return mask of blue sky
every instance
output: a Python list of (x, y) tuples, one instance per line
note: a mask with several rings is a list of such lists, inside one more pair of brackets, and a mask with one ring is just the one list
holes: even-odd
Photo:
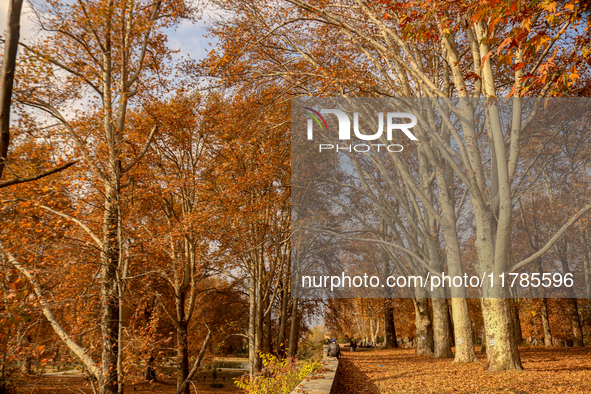
[[(214, 45), (212, 40), (204, 36), (207, 34), (205, 26), (218, 13), (212, 9), (205, 8), (202, 13), (203, 18), (195, 22), (184, 20), (179, 24), (172, 28), (166, 29), (166, 33), (168, 37), (168, 44), (171, 49), (179, 50), (179, 52), (173, 56), (173, 60), (185, 59), (190, 58), (194, 60), (202, 59), (206, 57), (208, 49), (213, 48), (209, 44)], [(37, 26), (34, 20), (34, 15), (28, 3), (28, 0), (24, 0), (20, 24), (20, 40), (26, 42), (33, 42), (39, 35)], [(9, 4), (9, 0), (0, 0), (0, 34), (4, 37)], [(65, 109), (63, 113), (67, 118), (75, 115), (75, 112)], [(85, 104), (83, 103), (76, 103), (73, 108), (83, 109)], [(11, 124), (19, 118), (14, 112), (11, 118)]]
[[(205, 49), (212, 48), (208, 45), (213, 41), (203, 36), (206, 34), (205, 25), (211, 16), (216, 14), (214, 10), (207, 10), (204, 14), (204, 18), (194, 23), (184, 20), (176, 28), (167, 29), (167, 33), (169, 37), (169, 47), (180, 50), (177, 58), (190, 56), (193, 59), (201, 59), (205, 57), (207, 53)], [(21, 17), (21, 28), (20, 33), (21, 39), (28, 41), (32, 40), (36, 37), (35, 24), (31, 21), (32, 13), (27, 1), (25, 0), (23, 7), (23, 13)], [(6, 21), (8, 10), (9, 0), (0, 0), (0, 31), (3, 37), (6, 27)]]

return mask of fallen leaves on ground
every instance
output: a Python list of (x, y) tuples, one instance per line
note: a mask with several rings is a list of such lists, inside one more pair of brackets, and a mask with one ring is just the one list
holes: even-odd
[[(34, 394), (77, 393), (92, 394), (93, 390), (85, 379), (79, 375), (73, 376), (54, 376), (43, 375), (39, 376), (29, 376), (26, 381), (18, 383), (19, 393)], [(195, 393), (195, 388), (199, 394), (237, 394), (245, 392), (235, 386), (232, 379), (238, 375), (236, 372), (224, 372), (218, 373), (218, 379), (213, 379), (210, 374), (202, 373), (192, 380), (190, 392)], [(164, 380), (158, 380), (152, 383), (141, 381), (134, 384), (131, 382), (125, 383), (125, 393), (130, 394), (172, 394), (176, 392), (176, 379), (168, 379)], [(213, 388), (209, 385), (213, 383), (221, 383), (225, 386), (222, 388)], [(227, 375), (226, 379), (222, 378)]]
[(373, 350), (354, 352), (343, 352), (339, 365), (337, 393), (341, 394), (412, 393), (518, 393), (522, 394), (541, 393), (591, 393), (591, 348), (552, 348), (528, 347), (520, 349), (524, 370), (492, 373), (487, 371), (485, 356), (479, 356), (482, 363), (453, 363), (451, 359), (434, 359), (430, 356), (417, 356), (412, 349)]

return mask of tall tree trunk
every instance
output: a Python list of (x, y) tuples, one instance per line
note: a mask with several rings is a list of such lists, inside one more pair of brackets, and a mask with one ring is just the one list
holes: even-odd
[(540, 311), (543, 329), (544, 335), (544, 343), (546, 347), (550, 347), (554, 345), (553, 344), (549, 321), (548, 316), (548, 308), (547, 304), (549, 303), (545, 297), (541, 299), (542, 302)]
[(416, 353), (418, 355), (433, 355), (434, 342), (433, 341), (433, 328), (430, 313), (429, 303), (427, 298), (419, 298), (415, 299), (413, 298), (415, 310), (415, 316), (416, 338), (417, 342)]
[[(553, 343), (550, 326), (548, 314), (548, 299), (544, 296), (546, 295), (545, 290), (542, 286), (539, 290), (541, 301), (541, 305), (540, 312), (542, 323), (544, 335), (544, 343), (546, 347), (552, 347)], [(541, 277), (543, 275), (542, 264), (542, 259), (537, 259), (536, 263), (539, 271)], [(537, 235), (538, 229), (536, 225), (536, 243), (537, 241)]]
[(208, 344), (211, 338), (211, 332), (208, 327), (208, 333), (204, 341), (201, 349), (188, 375), (186, 380), (182, 383), (175, 393), (175, 394), (179, 394), (183, 393), (185, 387), (192, 378), (197, 371), (202, 361)]
[(454, 329), (453, 333), (455, 338), (455, 353), (454, 362), (470, 362), (477, 361), (476, 353), (474, 349), (472, 328), (472, 324), (468, 307), (467, 300), (464, 298), (453, 297), (451, 301), (453, 325)]
[(256, 313), (255, 315), (256, 319), (255, 326), (255, 362), (254, 367), (255, 373), (261, 372), (262, 367), (262, 360), (260, 356), (260, 353), (262, 349), (263, 331), (263, 316), (264, 312), (265, 300), (262, 294), (262, 260), (257, 257), (257, 261), (259, 276), (257, 283)]
[[(271, 316), (271, 311), (269, 310), (266, 314), (263, 320), (262, 349), (263, 353), (272, 353), (271, 330), (271, 325), (272, 321)], [(270, 300), (268, 295), (265, 304), (264, 310), (266, 313), (269, 306)]]
[(522, 343), (523, 339), (521, 327), (521, 323), (519, 313), (519, 307), (517, 303), (513, 298), (511, 301), (512, 306), (513, 322), (513, 323), (515, 330), (515, 339), (518, 345)]
[[(476, 235), (475, 245), (477, 250), (480, 273), (491, 273), (495, 276), (505, 272), (508, 266), (509, 251), (511, 244), (511, 236), (513, 209), (511, 184), (519, 153), (519, 140), (514, 137), (508, 157), (498, 103), (490, 99), (486, 105), (486, 131), (488, 135), (491, 160), (491, 175), (490, 200), (471, 198), (470, 202), (475, 211)], [(490, 371), (501, 371), (515, 369), (523, 369), (518, 348), (515, 340), (513, 323), (510, 306), (505, 292), (497, 286), (489, 289), (486, 283), (485, 294), (481, 302), (487, 337), (487, 358)], [(482, 81), (486, 97), (497, 97), (494, 74), (490, 59), (482, 63)], [(485, 38), (488, 34), (484, 22), (478, 22), (474, 26), (482, 59), (491, 50)], [(521, 130), (522, 110), (520, 98), (514, 98), (511, 125), (512, 130)], [(483, 168), (481, 163), (474, 162), (475, 166)], [(470, 133), (475, 131), (466, 124)], [(517, 131), (512, 131), (513, 136), (517, 135)], [(470, 106), (465, 107), (470, 111)]]
[(122, 342), (123, 338), (123, 306), (123, 293), (122, 288), (120, 282), (119, 289), (119, 316), (118, 339), (117, 367), (118, 375), (118, 394), (124, 394), (124, 385), (123, 362), (123, 346)]
[(100, 394), (114, 394), (118, 392), (118, 376), (117, 369), (119, 325), (119, 304), (117, 275), (120, 249), (118, 239), (118, 221), (119, 211), (118, 207), (119, 187), (119, 176), (118, 167), (111, 170), (114, 172), (111, 184), (106, 185), (104, 206), (105, 210), (103, 226), (103, 249), (101, 255), (102, 264), (101, 271), (101, 308), (102, 354), (100, 383)]
[(23, 0), (10, 0), (7, 18), (7, 23), (4, 53), (0, 75), (0, 179), (2, 178), (7, 158), (10, 141), (10, 132), (9, 128), (10, 122), (10, 111), (13, 86), (20, 31), (20, 19)]
[[(449, 330), (450, 324), (449, 308), (443, 292), (433, 297), (433, 322), (435, 331), (434, 346), (434, 357), (439, 358), (455, 357), (456, 362), (470, 362), (476, 359), (472, 339), (471, 322), (464, 289), (452, 289), (454, 321), (455, 338), (458, 338), (455, 356), (452, 351), (451, 335)], [(441, 225), (446, 246), (445, 251), (447, 258), (449, 273), (454, 276), (462, 276), (463, 272), (456, 225), (455, 202), (453, 172), (450, 168), (446, 168), (439, 163), (435, 170), (443, 219)], [(429, 185), (428, 154), (426, 147), (422, 147), (419, 159), (419, 167), (423, 180), (422, 185), (424, 193), (432, 197), (432, 191)], [(434, 239), (427, 243), (429, 256), (434, 268), (438, 271), (441, 269), (438, 247), (438, 234), (433, 234)], [(436, 224), (431, 215), (426, 214), (430, 228), (435, 228)], [(433, 114), (429, 111), (430, 120), (434, 121)], [(433, 165), (437, 162), (433, 156)], [(448, 134), (445, 138), (450, 138)]]
[(395, 328), (394, 317), (394, 311), (391, 299), (386, 298), (384, 301), (384, 349), (398, 348)]
[[(123, 357), (123, 353), (124, 345), (123, 347), (124, 315), (124, 311), (123, 307), (125, 298), (126, 284), (129, 268), (129, 250), (127, 247), (124, 254), (120, 252), (120, 260), (119, 265), (123, 267), (118, 278), (118, 291), (119, 313), (118, 344), (117, 364), (118, 380), (118, 394), (124, 394), (124, 378)], [(120, 214), (117, 220), (119, 220), (118, 233), (119, 235), (118, 240), (120, 247), (123, 247), (122, 219)]]
[[(186, 379), (189, 373), (189, 355), (188, 332), (188, 322), (185, 313), (185, 307), (187, 295), (187, 289), (184, 283), (176, 289), (175, 287), (176, 329), (177, 377), (177, 390)], [(190, 387), (185, 385), (184, 394), (190, 394)]]
[[(491, 372), (518, 369), (523, 369), (515, 337), (512, 309), (505, 288), (498, 286), (492, 286), (484, 280), (484, 297), (481, 301), (482, 310), (487, 338), (487, 357), (488, 367)], [(497, 261), (502, 258), (498, 254), (507, 254), (507, 250), (497, 251), (509, 246), (505, 244), (501, 245), (504, 241), (494, 235), (499, 233), (496, 220), (484, 211), (476, 215), (477, 227), (477, 236), (475, 244), (478, 251), (479, 264), (482, 272), (491, 273), (497, 277), (504, 271), (507, 264), (502, 264)], [(506, 227), (508, 219), (505, 212), (504, 223)]]
[(279, 332), (278, 335), (277, 352), (280, 357), (285, 357), (286, 341), (286, 328), (287, 318), (288, 296), (288, 287), (286, 281), (290, 279), (288, 274), (283, 284), (282, 296), (280, 313), (281, 313)]
[[(583, 337), (576, 296), (572, 288), (568, 288), (567, 293), (569, 298), (565, 300), (567, 304), (567, 314), (570, 321), (573, 333), (573, 347), (583, 347)], [(564, 275), (571, 273), (571, 271), (568, 262), (568, 244), (565, 236), (564, 238), (564, 242), (557, 247), (560, 255), (560, 259), (562, 266), (562, 271)]]
[(454, 358), (454, 354), (452, 350), (452, 340), (450, 328), (451, 326), (448, 303), (446, 298), (432, 298), (433, 310), (433, 320), (434, 342), (434, 358)]
[[(190, 367), (189, 364), (188, 331), (188, 323), (184, 321), (179, 323), (177, 329), (177, 390), (188, 376)], [(186, 394), (190, 394), (190, 387), (186, 385), (182, 393)]]
[(583, 347), (584, 344), (582, 330), (580, 319), (578, 311), (578, 304), (576, 298), (567, 298), (568, 306), (568, 314), (572, 329), (573, 333), (573, 347)]
[[(448, 185), (448, 188), (443, 187), (439, 187), (440, 199), (444, 218), (442, 221), (443, 235), (446, 245), (445, 249), (450, 277), (459, 276), (463, 275), (463, 267), (459, 245), (459, 240), (456, 225), (456, 216), (452, 188), (453, 182), (445, 178), (445, 173), (443, 169), (438, 169), (436, 172), (438, 180), (442, 185)], [(454, 327), (455, 349), (454, 362), (472, 362), (477, 360), (474, 348), (472, 333), (472, 324), (466, 297), (466, 288), (451, 286), (451, 296), (453, 327)]]
[(256, 357), (257, 357), (255, 344), (256, 328), (256, 292), (255, 288), (256, 284), (256, 278), (251, 273), (250, 277), (249, 300), (249, 328), (248, 332), (249, 348), (249, 363), (251, 377), (255, 372)]
[(288, 351), (288, 356), (294, 357), (296, 353), (296, 344), (297, 340), (296, 336), (298, 315), (297, 310), (298, 302), (298, 298), (293, 298), (292, 301), (291, 324)]

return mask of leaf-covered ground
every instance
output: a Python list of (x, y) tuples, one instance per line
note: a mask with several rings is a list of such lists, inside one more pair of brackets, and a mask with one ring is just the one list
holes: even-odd
[(351, 353), (347, 350), (343, 351), (338, 374), (338, 394), (413, 393), (556, 393), (591, 393), (591, 349), (526, 347), (520, 349), (524, 371), (513, 371), (497, 373), (487, 372), (482, 355), (482, 363), (459, 364), (447, 359), (434, 359), (428, 356), (416, 356), (413, 349), (371, 350)]

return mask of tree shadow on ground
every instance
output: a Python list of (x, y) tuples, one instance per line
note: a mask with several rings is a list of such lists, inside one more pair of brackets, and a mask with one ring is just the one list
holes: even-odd
[(352, 360), (352, 355), (348, 352), (341, 352), (342, 355), (339, 361), (339, 365), (337, 375), (337, 388), (336, 392), (340, 394), (375, 394), (380, 392), (372, 380), (362, 371), (358, 368)]

